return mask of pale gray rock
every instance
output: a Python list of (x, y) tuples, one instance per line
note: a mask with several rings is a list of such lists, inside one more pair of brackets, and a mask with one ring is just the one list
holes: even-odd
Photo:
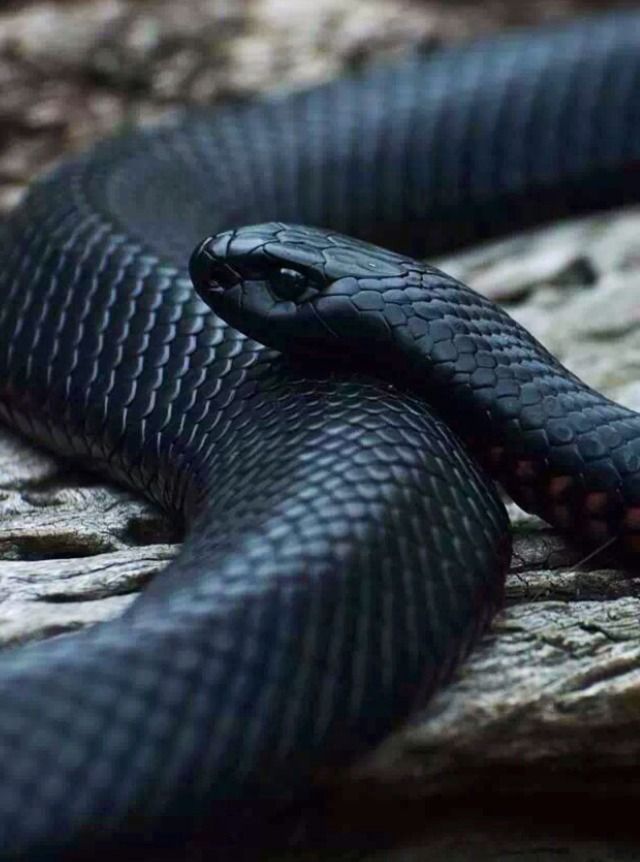
[(74, 474), (66, 466), (1, 429), (0, 435), (0, 647), (63, 633), (116, 616), (127, 607), (144, 584), (175, 556), (180, 532), (155, 509), (144, 501), (118, 488), (101, 484), (93, 477)]

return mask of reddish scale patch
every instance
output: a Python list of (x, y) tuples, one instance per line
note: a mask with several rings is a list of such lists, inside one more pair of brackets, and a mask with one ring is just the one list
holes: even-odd
[(640, 507), (629, 507), (626, 511), (623, 522), (625, 527), (632, 530), (640, 530)]
[(494, 446), (489, 449), (488, 457), (491, 464), (495, 466), (499, 465), (504, 455), (504, 447), (500, 446)]
[(554, 498), (558, 498), (565, 494), (565, 492), (571, 488), (573, 484), (573, 478), (569, 476), (555, 476), (549, 481), (548, 488), (550, 496)]
[(603, 513), (606, 510), (609, 503), (609, 495), (605, 492), (591, 492), (586, 495), (584, 502), (584, 507), (589, 514), (595, 515)]
[(526, 460), (517, 461), (515, 468), (515, 473), (518, 478), (519, 479), (524, 481), (536, 478), (536, 471), (533, 462)]

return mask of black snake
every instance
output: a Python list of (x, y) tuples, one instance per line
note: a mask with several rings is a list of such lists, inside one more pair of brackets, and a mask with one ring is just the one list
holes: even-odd
[[(143, 492), (188, 524), (183, 552), (120, 619), (76, 634), (8, 651), (0, 661), (0, 858), (45, 853), (139, 829), (151, 835), (188, 830), (195, 819), (215, 825), (232, 801), (286, 795), (308, 782), (314, 771), (375, 744), (450, 674), (499, 606), (509, 548), (506, 516), (492, 484), (420, 395), (423, 388), (477, 455), (523, 505), (591, 543), (614, 539), (624, 551), (640, 551), (640, 417), (585, 388), (507, 316), (454, 280), (406, 256), (572, 212), (637, 200), (640, 156), (640, 14), (622, 12), (561, 27), (507, 35), (379, 67), (305, 93), (187, 114), (177, 124), (112, 139), (41, 180), (0, 231), (0, 415), (7, 424), (48, 448)], [(208, 310), (191, 286), (186, 265), (195, 244), (216, 231), (227, 231), (199, 246), (191, 265), (198, 287), (231, 322), (292, 356), (291, 360), (238, 333)], [(396, 255), (346, 239), (336, 231), (392, 245)]]

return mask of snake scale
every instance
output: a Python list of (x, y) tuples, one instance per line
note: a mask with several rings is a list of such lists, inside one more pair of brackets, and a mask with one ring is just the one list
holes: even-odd
[[(183, 551), (119, 619), (70, 635), (6, 651), (0, 660), (0, 858), (39, 858), (140, 830), (148, 837), (190, 830), (195, 820), (215, 826), (234, 801), (287, 795), (307, 786), (318, 767), (341, 763), (380, 740), (448, 677), (499, 607), (509, 552), (507, 518), (493, 485), (456, 434), (525, 507), (591, 544), (613, 539), (626, 552), (640, 551), (640, 417), (587, 389), (505, 314), (443, 274), (408, 257), (563, 215), (638, 199), (640, 152), (640, 13), (617, 12), (554, 28), (511, 33), (383, 65), (311, 90), (213, 110), (190, 109), (176, 123), (113, 138), (43, 177), (0, 230), (0, 416), (7, 425), (47, 448), (142, 492), (187, 525)], [(193, 289), (186, 264), (195, 246), (191, 270), (200, 293), (246, 337), (213, 313)], [(395, 252), (361, 244), (373, 240)]]

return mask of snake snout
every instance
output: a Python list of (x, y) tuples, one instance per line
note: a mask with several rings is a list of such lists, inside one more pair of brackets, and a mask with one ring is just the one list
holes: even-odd
[(220, 293), (242, 281), (242, 277), (224, 257), (220, 251), (220, 237), (208, 237), (197, 246), (190, 259), (189, 270), (191, 279), (198, 292), (207, 294)]

